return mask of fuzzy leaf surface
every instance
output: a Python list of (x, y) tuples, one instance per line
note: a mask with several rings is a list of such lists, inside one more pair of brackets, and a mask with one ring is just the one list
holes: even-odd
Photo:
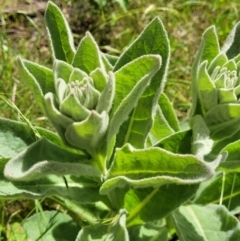
[(218, 93), (216, 88), (207, 71), (207, 60), (200, 65), (198, 75), (198, 90), (199, 100), (201, 105), (203, 109), (203, 112), (215, 107), (218, 103)]
[(191, 110), (191, 115), (200, 114), (202, 114), (201, 106), (200, 106), (198, 94), (198, 69), (200, 64), (204, 61), (208, 61), (209, 64), (220, 52), (218, 39), (214, 25), (213, 27), (210, 27), (203, 33), (202, 40), (201, 44), (194, 61), (192, 69), (192, 92), (193, 104)]
[(153, 125), (148, 135), (150, 143), (148, 145), (149, 147), (154, 146), (162, 139), (163, 139), (168, 136), (169, 136), (174, 133), (174, 131), (169, 124), (165, 118), (160, 106), (157, 106), (157, 108), (153, 123)]
[[(46, 67), (32, 62), (27, 60), (21, 59), (20, 58), (21, 65), (23, 65), (29, 72), (29, 73), (33, 75), (40, 87), (44, 96), (47, 92), (54, 92), (53, 73), (54, 72), (50, 69)], [(33, 85), (29, 82), (27, 82), (28, 87)]]
[[(56, 59), (54, 62), (54, 80), (56, 80), (60, 78), (64, 80), (67, 84), (70, 79), (71, 73), (72, 73), (74, 68), (73, 67), (73, 66), (64, 61)], [(53, 91), (52, 93), (54, 93)]]
[(231, 103), (227, 104), (220, 104), (208, 111), (204, 117), (204, 119), (208, 127), (212, 133), (212, 138), (221, 140), (232, 135), (239, 130), (240, 110), (240, 104), (236, 103)]
[(232, 241), (236, 241), (240, 239), (240, 226), (239, 222), (236, 217), (230, 214), (230, 212), (223, 206), (211, 204), (205, 206), (192, 205), (182, 206), (177, 210), (173, 214), (173, 218), (180, 241), (217, 241), (221, 240)]
[(23, 182), (18, 182), (10, 181), (4, 177), (3, 172), (4, 167), (5, 163), (1, 161), (0, 168), (0, 194), (1, 198), (6, 199), (11, 199), (22, 198), (29, 199), (42, 198), (50, 196), (59, 196), (81, 203), (85, 203), (96, 202), (102, 199), (99, 195), (99, 188), (97, 183), (92, 181), (88, 179), (79, 178), (66, 175), (65, 180), (61, 177), (59, 177), (52, 175), (40, 179), (35, 181)]
[(227, 153), (227, 156), (226, 161), (221, 163), (218, 169), (223, 170), (226, 172), (240, 172), (240, 155), (239, 151), (240, 145), (240, 140), (238, 140), (236, 141), (231, 143), (224, 147), (220, 152)]
[(165, 82), (165, 73), (168, 65), (169, 59), (169, 53), (170, 49), (167, 34), (161, 21), (159, 18), (155, 18), (143, 31), (140, 35), (119, 58), (114, 68), (114, 72), (118, 70), (124, 65), (141, 56), (151, 54), (156, 54), (161, 56), (162, 60), (161, 68), (156, 72), (151, 81), (149, 86), (148, 86), (139, 100), (137, 105), (131, 115), (128, 121), (127, 121), (121, 126), (120, 131), (121, 135), (117, 136), (117, 146), (119, 147), (127, 142), (138, 148), (143, 148), (148, 134), (151, 128), (152, 127), (155, 109), (154, 109)]
[(46, 129), (38, 127), (33, 126), (28, 123), (15, 121), (8, 119), (0, 118), (0, 155), (1, 159), (8, 159), (12, 158), (24, 150), (30, 145), (38, 140), (39, 137), (46, 137), (50, 141), (61, 147), (70, 151), (71, 152), (77, 153), (81, 155), (83, 154), (81, 151), (70, 148), (64, 145), (62, 141), (58, 135)]
[[(198, 157), (199, 159), (204, 160), (204, 156), (210, 153), (212, 149), (212, 147), (214, 143), (212, 139), (210, 137), (210, 132), (202, 117), (203, 116), (197, 115), (193, 117), (191, 121), (192, 129), (192, 153)], [(220, 163), (216, 163), (217, 166)]]
[(222, 46), (222, 51), (225, 52), (229, 59), (231, 59), (237, 56), (240, 52), (240, 48), (239, 44), (240, 38), (240, 22), (238, 22), (234, 27), (231, 32), (227, 38), (225, 43), (223, 47)]
[(162, 227), (162, 223), (161, 225), (157, 225), (153, 222), (150, 222), (143, 225), (134, 226), (129, 230), (130, 240), (147, 241), (152, 240), (150, 241), (155, 241), (159, 240), (164, 241), (168, 241), (168, 230), (166, 227)]
[(35, 134), (31, 128), (25, 124), (23, 123), (7, 119), (1, 118), (0, 119), (0, 155), (1, 159), (9, 159), (13, 157), (22, 151), (29, 145), (36, 141), (37, 139)]
[(19, 59), (21, 70), (21, 81), (27, 85), (31, 90), (33, 93), (37, 103), (39, 104), (42, 109), (42, 110), (45, 114), (44, 99), (44, 95), (48, 92), (54, 92), (53, 72), (52, 70), (45, 67), (23, 59)]
[(104, 54), (104, 58), (106, 58), (111, 65), (114, 66), (118, 60), (119, 57), (114, 55), (109, 55), (111, 54), (104, 53), (103, 56)]
[(100, 176), (99, 171), (91, 166), (89, 161), (87, 163), (86, 156), (76, 153), (71, 152), (65, 149), (60, 147), (49, 141), (45, 138), (43, 138), (38, 141), (34, 143), (17, 155), (12, 158), (6, 165), (4, 170), (4, 174), (9, 180), (22, 181), (28, 181), (40, 179), (45, 176), (53, 174), (59, 176), (70, 174), (77, 176), (83, 175), (92, 176)]
[(179, 123), (177, 119), (176, 115), (170, 102), (167, 96), (163, 93), (162, 92), (159, 98), (157, 107), (152, 128), (151, 129), (148, 136), (151, 144), (147, 144), (150, 146), (153, 146), (158, 143), (162, 139), (167, 137), (180, 130)]
[(146, 222), (150, 222), (164, 218), (186, 201), (193, 196), (197, 189), (198, 185), (185, 185), (170, 184), (155, 188), (151, 187), (142, 189), (131, 189), (124, 195), (123, 204), (124, 208), (128, 211), (127, 224), (129, 226), (138, 225), (142, 224)]
[(173, 134), (165, 138), (159, 142), (156, 146), (166, 150), (172, 152), (176, 154), (189, 154), (190, 151), (192, 147), (191, 145), (192, 141), (192, 130), (187, 130), (185, 131), (180, 131)]
[(161, 94), (159, 98), (158, 103), (161, 109), (163, 114), (169, 125), (175, 132), (180, 131), (179, 121), (178, 120), (172, 104), (168, 98), (166, 94), (162, 93)]
[(100, 191), (103, 194), (107, 193), (108, 191), (117, 187), (122, 187), (128, 184), (136, 188), (154, 186), (156, 187), (165, 184), (173, 183), (182, 184), (191, 184), (198, 183), (210, 177), (214, 174), (214, 171), (208, 164), (201, 161), (192, 155), (184, 155), (172, 153), (160, 148), (135, 149), (127, 143), (122, 149), (117, 149), (114, 160), (108, 173), (107, 179), (103, 184)]
[(69, 215), (56, 211), (43, 211), (45, 212), (40, 212), (33, 215), (24, 220), (23, 225), (23, 227), (26, 232), (28, 236), (28, 239), (35, 240), (39, 239), (43, 241), (53, 241), (57, 240), (66, 241), (74, 241), (78, 233), (79, 229), (78, 225), (73, 220)]
[(113, 116), (116, 111), (116, 110), (124, 98), (129, 95), (136, 84), (144, 77), (148, 75), (153, 76), (159, 69), (161, 65), (161, 57), (158, 55), (148, 54), (150, 55), (144, 55), (139, 57), (128, 63), (121, 68), (115, 72), (116, 86), (116, 90), (112, 113)]
[(104, 66), (102, 60), (101, 54), (97, 44), (90, 33), (88, 32), (87, 31), (86, 35), (81, 41), (79, 45), (73, 60), (72, 65), (72, 66), (80, 69), (84, 71), (88, 74), (97, 68), (103, 68)]
[(89, 226), (83, 227), (81, 231), (79, 233), (77, 237), (76, 241), (83, 241), (87, 240), (96, 241), (129, 241), (128, 230), (127, 232), (126, 223), (126, 211), (122, 209), (121, 209), (117, 215), (113, 220), (112, 224), (108, 226), (103, 224), (97, 224)]
[(45, 20), (47, 27), (48, 31), (54, 58), (70, 63), (71, 63), (75, 53), (74, 43), (72, 34), (68, 24), (64, 16), (61, 11), (53, 2), (49, 1), (47, 7), (47, 9), (45, 15)]
[[(151, 80), (151, 78), (156, 72), (160, 66), (160, 57), (155, 55), (147, 55), (139, 58), (126, 65), (117, 72), (115, 73), (116, 83), (116, 93), (114, 101), (114, 106), (112, 111), (108, 133), (108, 143), (110, 143), (113, 137), (117, 134), (122, 123), (127, 120), (130, 113), (136, 105), (140, 97), (144, 91)], [(143, 124), (140, 120), (140, 127)], [(118, 135), (122, 135), (121, 131)], [(138, 133), (141, 135), (141, 132)]]
[(219, 173), (210, 179), (202, 183), (199, 188), (193, 201), (197, 204), (201, 204), (205, 205), (209, 203), (212, 203), (217, 204), (221, 203), (228, 208), (228, 210), (235, 214), (239, 212), (240, 210), (239, 197), (240, 199), (240, 173), (226, 173), (223, 177), (222, 173)]

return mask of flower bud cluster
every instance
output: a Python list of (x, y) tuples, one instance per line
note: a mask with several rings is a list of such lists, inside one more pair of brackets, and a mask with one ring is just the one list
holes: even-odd
[[(45, 101), (46, 111), (49, 118), (66, 144), (70, 145), (86, 151), (92, 156), (95, 154), (100, 147), (106, 134), (109, 122), (109, 112), (111, 109), (115, 92), (115, 81), (113, 73), (110, 72), (108, 75), (100, 69), (95, 70), (93, 74), (88, 75), (83, 71), (77, 68), (74, 68), (67, 64), (61, 61), (56, 61), (54, 69), (53, 68), (54, 73), (55, 93), (48, 92), (45, 96)], [(102, 76), (104, 80), (101, 86), (97, 88), (97, 84), (95, 82), (96, 70)], [(60, 77), (65, 75), (61, 71), (61, 66), (66, 66), (71, 69), (71, 73), (68, 74), (68, 78), (64, 79)]]

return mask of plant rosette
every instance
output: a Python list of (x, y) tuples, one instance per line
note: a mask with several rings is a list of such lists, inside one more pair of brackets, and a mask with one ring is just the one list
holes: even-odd
[[(168, 240), (168, 229), (173, 226), (181, 241), (213, 240), (203, 228), (222, 230), (222, 226), (226, 227), (222, 240), (229, 236), (239, 237), (240, 228), (235, 217), (223, 206), (213, 205), (202, 207), (189, 201), (196, 194), (195, 201), (201, 204), (206, 198), (203, 193), (208, 190), (207, 182), (214, 186), (214, 190), (221, 190), (219, 183), (219, 170), (224, 170), (236, 174), (240, 166), (235, 149), (239, 150), (238, 143), (231, 147), (231, 141), (223, 130), (229, 129), (232, 135), (238, 131), (237, 121), (240, 115), (238, 109), (240, 52), (237, 43), (239, 28), (237, 24), (224, 48), (220, 51), (214, 28), (209, 28), (204, 34), (202, 43), (193, 67), (193, 103), (190, 129), (182, 130), (169, 99), (163, 92), (168, 68), (170, 53), (169, 39), (161, 20), (157, 17), (153, 19), (131, 45), (119, 56), (110, 55), (102, 52), (91, 34), (87, 32), (76, 49), (73, 43), (73, 37), (67, 22), (60, 9), (53, 3), (49, 1), (45, 15), (48, 34), (53, 54), (53, 68), (47, 68), (39, 64), (20, 58), (21, 80), (30, 88), (43, 112), (56, 129), (56, 133), (33, 125), (23, 115), (24, 123), (0, 118), (0, 149), (1, 153), (0, 194), (3, 198), (38, 198), (51, 197), (76, 215), (82, 224), (75, 241), (96, 240), (117, 240), (121, 241), (136, 240)], [(39, 238), (30, 232), (29, 223), (43, 217), (37, 213), (23, 225), (31, 239)], [(193, 215), (194, 219), (191, 235), (185, 237), (184, 228)], [(201, 219), (209, 210), (214, 215), (206, 225)], [(47, 220), (51, 220), (57, 212), (44, 212)], [(59, 225), (72, 218), (60, 214)], [(215, 138), (228, 140), (223, 143), (216, 143)], [(55, 223), (47, 235), (54, 235)], [(228, 198), (231, 194), (221, 194), (222, 199)], [(173, 224), (168, 217), (173, 218)], [(213, 202), (212, 198), (207, 204)]]
[(228, 137), (239, 131), (240, 109), (239, 99), (240, 95), (240, 59), (237, 36), (240, 26), (239, 22), (234, 28), (222, 48), (220, 49), (217, 35), (214, 27), (210, 27), (204, 32), (201, 45), (196, 57), (193, 67), (192, 76), (193, 80), (192, 85), (193, 106), (192, 111), (192, 116), (197, 114), (202, 115), (207, 125), (211, 132), (211, 136), (213, 139), (220, 140)]

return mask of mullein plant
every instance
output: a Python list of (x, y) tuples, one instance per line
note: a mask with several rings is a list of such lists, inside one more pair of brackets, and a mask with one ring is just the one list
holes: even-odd
[(239, 130), (240, 110), (239, 98), (240, 96), (240, 59), (238, 41), (238, 33), (240, 26), (240, 24), (237, 24), (228, 38), (224, 46), (220, 48), (215, 28), (214, 26), (207, 29), (204, 33), (201, 45), (194, 62), (192, 74), (193, 74), (192, 89), (193, 99), (192, 116), (201, 115), (211, 132), (211, 138), (218, 140), (224, 139), (234, 134)]
[[(213, 187), (223, 191), (220, 175), (226, 172), (234, 173), (236, 182), (239, 165), (238, 160), (228, 159), (237, 151), (231, 146), (231, 136), (238, 133), (239, 67), (238, 47), (239, 25), (232, 32), (224, 48), (220, 50), (214, 28), (208, 28), (203, 37), (203, 41), (193, 67), (193, 106), (189, 130), (181, 130), (172, 106), (163, 91), (166, 80), (170, 49), (169, 42), (165, 29), (159, 18), (153, 19), (134, 42), (119, 56), (114, 56), (101, 52), (92, 35), (88, 32), (75, 50), (73, 38), (67, 22), (59, 8), (54, 3), (48, 2), (45, 18), (53, 56), (53, 69), (20, 58), (21, 80), (30, 87), (39, 106), (55, 128), (56, 132), (34, 126), (27, 122), (23, 123), (5, 119), (0, 119), (1, 133), (1, 143), (0, 148), (2, 159), (1, 165), (0, 194), (3, 198), (35, 198), (52, 197), (76, 215), (80, 225), (72, 238), (68, 236), (65, 240), (122, 240), (167, 240), (176, 231), (180, 240), (217, 240), (209, 231), (219, 232), (219, 240), (240, 240), (240, 228), (237, 219), (229, 212), (240, 207), (233, 201), (229, 210), (222, 205), (216, 205), (216, 197), (219, 203), (237, 197), (234, 187), (214, 196), (215, 204), (211, 195), (205, 196)], [(29, 238), (36, 239), (45, 235), (52, 235), (54, 241), (54, 230), (66, 220), (72, 226), (77, 225), (66, 213), (61, 224), (56, 211), (52, 217), (57, 219), (44, 235), (39, 230), (31, 231), (38, 226), (31, 217), (22, 224)], [(34, 216), (45, 215), (45, 219), (49, 216), (49, 212), (43, 212)], [(203, 218), (207, 213), (212, 213), (207, 220)], [(60, 234), (65, 230), (57, 229)], [(209, 204), (203, 207), (198, 204)], [(226, 127), (230, 131), (226, 135)], [(195, 194), (194, 199), (189, 199)]]

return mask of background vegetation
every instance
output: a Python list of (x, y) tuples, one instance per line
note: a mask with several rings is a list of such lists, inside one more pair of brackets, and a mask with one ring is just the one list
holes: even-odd
[[(173, 103), (178, 116), (182, 120), (187, 120), (189, 108), (191, 104), (190, 95), (190, 78), (191, 66), (195, 53), (199, 46), (203, 31), (211, 25), (215, 25), (222, 44), (229, 32), (240, 18), (240, 5), (238, 0), (232, 0), (227, 3), (223, 0), (204, 1), (184, 0), (112, 0), (53, 0), (63, 11), (68, 20), (73, 31), (76, 44), (82, 38), (86, 31), (90, 31), (98, 42), (104, 52), (118, 55), (125, 46), (129, 45), (154, 16), (159, 16), (163, 22), (168, 33), (171, 43), (171, 59), (165, 92)], [(17, 62), (17, 56), (21, 56), (27, 59), (49, 66), (52, 62), (43, 19), (47, 1), (27, 0), (0, 0), (0, 100), (1, 116), (16, 119), (22, 118), (18, 111), (12, 107), (16, 105), (27, 118), (34, 124), (47, 127), (49, 124), (45, 119), (35, 102), (31, 92), (25, 86), (20, 83)], [(7, 236), (9, 240), (16, 240), (13, 233), (19, 230), (20, 224), (27, 216), (36, 211), (41, 211), (41, 208), (48, 209), (63, 208), (52, 200), (47, 199), (40, 202), (27, 200), (21, 201), (2, 201), (0, 208), (0, 219), (1, 237)], [(11, 100), (12, 106), (7, 105), (3, 98)]]

